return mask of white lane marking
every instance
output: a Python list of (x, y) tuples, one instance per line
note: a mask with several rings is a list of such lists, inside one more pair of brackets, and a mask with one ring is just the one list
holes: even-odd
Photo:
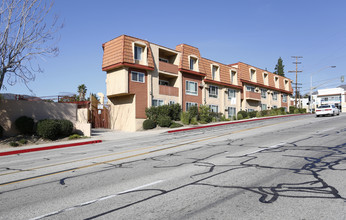
[(134, 191), (150, 186), (164, 182), (164, 180), (160, 180), (147, 184), (137, 187), (127, 190), (114, 194), (98, 198), (98, 199), (93, 200), (89, 201), (67, 208), (57, 211), (53, 212), (30, 219), (31, 220), (35, 220), (40, 219), (58, 214), (65, 212), (81, 207), (95, 203), (101, 201), (115, 197), (122, 194)]
[(330, 129), (326, 129), (321, 131), (317, 131), (317, 133), (323, 133), (336, 129), (334, 128), (328, 128)]
[(263, 151), (270, 149), (278, 148), (283, 146), (287, 143), (282, 143), (275, 145), (261, 149), (254, 151), (250, 153), (245, 154), (245, 155), (249, 155), (257, 153)]

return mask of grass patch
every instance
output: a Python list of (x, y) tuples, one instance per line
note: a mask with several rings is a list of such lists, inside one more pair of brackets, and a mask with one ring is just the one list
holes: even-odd
[(79, 139), (83, 137), (83, 136), (78, 135), (80, 134), (72, 134), (74, 135), (70, 135), (68, 139), (70, 140)]

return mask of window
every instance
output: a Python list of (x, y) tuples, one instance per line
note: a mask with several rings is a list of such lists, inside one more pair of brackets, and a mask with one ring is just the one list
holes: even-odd
[(282, 101), (285, 103), (287, 102), (287, 94), (284, 94), (283, 97)]
[(188, 111), (191, 106), (198, 106), (197, 103), (190, 102), (186, 102), (186, 111)]
[(152, 106), (160, 106), (164, 105), (164, 104), (163, 100), (155, 99), (153, 99), (152, 102)]
[(279, 78), (275, 76), (275, 87), (277, 87), (278, 89), (279, 85)]
[(285, 90), (289, 90), (288, 81), (289, 80), (285, 80), (284, 83), (285, 83), (284, 88), (285, 86)]
[(231, 84), (237, 84), (237, 80), (236, 71), (233, 71), (232, 69), (231, 74)]
[(267, 90), (265, 89), (261, 89), (261, 98), (264, 98), (265, 100), (266, 96)]
[(190, 57), (190, 70), (196, 70), (197, 69), (196, 65), (197, 63), (197, 59), (192, 57)]
[(192, 81), (186, 81), (186, 94), (193, 95), (198, 95), (197, 87), (197, 83)]
[(261, 104), (261, 108), (262, 112), (263, 110), (267, 110), (267, 105), (265, 104)]
[(174, 105), (175, 103), (175, 101), (169, 101), (169, 105)]
[(139, 46), (135, 45), (134, 50), (134, 59), (137, 60), (141, 60), (141, 57), (143, 48)]
[(273, 100), (277, 100), (277, 97), (278, 93), (277, 92), (273, 92), (272, 96), (273, 98)]
[(277, 109), (277, 107), (278, 106), (274, 105), (273, 104), (272, 109)]
[(209, 105), (209, 107), (212, 113), (213, 112), (218, 113), (218, 105)]
[(218, 87), (216, 86), (209, 86), (209, 97), (217, 98), (218, 96)]
[(254, 112), (254, 109), (248, 109), (248, 112)]
[(228, 107), (228, 118), (231, 119), (234, 117), (232, 116), (236, 116), (236, 108), (234, 107)]
[(212, 65), (212, 80), (219, 80), (219, 67), (215, 65)]
[(163, 80), (159, 80), (159, 85), (162, 85), (169, 86), (169, 81)]
[(255, 87), (250, 86), (246, 86), (247, 91), (255, 92)]
[(159, 57), (159, 61), (167, 63), (169, 62), (168, 59), (162, 58)]
[(131, 74), (131, 81), (139, 82), (144, 83), (145, 81), (144, 73), (143, 73), (132, 71)]
[(268, 85), (268, 73), (263, 73), (263, 80), (265, 85)]
[(230, 89), (228, 89), (228, 99), (236, 98), (236, 90)]
[(256, 81), (255, 75), (256, 71), (254, 69), (250, 69), (250, 80), (252, 81)]

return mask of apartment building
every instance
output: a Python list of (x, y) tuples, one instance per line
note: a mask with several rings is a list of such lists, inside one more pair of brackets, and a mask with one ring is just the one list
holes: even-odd
[(226, 117), (231, 118), (241, 109), (250, 111), (264, 109), (284, 107), (288, 108), (288, 96), (292, 94), (291, 80), (241, 62), (229, 65), (224, 64), (201, 57), (200, 53), (198, 48), (185, 44), (181, 44), (172, 49), (130, 36), (123, 35), (103, 44), (103, 59), (102, 70), (107, 72), (106, 84), (107, 88), (107, 96), (111, 104), (110, 121), (111, 128), (128, 131), (134, 131), (142, 128), (142, 123), (146, 118), (145, 111), (146, 107), (177, 103), (181, 105), (184, 112), (192, 106), (209, 105), (212, 111), (223, 113)]
[(290, 97), (292, 95), (293, 89), (292, 90), (291, 80), (285, 77), (274, 74), (266, 70), (261, 69), (242, 62), (237, 62), (239, 63), (229, 65), (237, 69), (240, 74), (240, 80), (243, 87), (242, 89), (241, 106), (243, 110), (251, 111), (255, 111), (268, 110), (274, 108), (278, 108), (283, 107), (287, 110), (291, 104)]

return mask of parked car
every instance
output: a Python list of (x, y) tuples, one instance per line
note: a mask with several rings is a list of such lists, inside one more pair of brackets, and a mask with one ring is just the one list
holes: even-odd
[(340, 114), (340, 110), (336, 107), (334, 106), (336, 105), (322, 105), (318, 107), (317, 108), (315, 112), (316, 113), (316, 117), (322, 116), (324, 115), (328, 115), (333, 116), (338, 115)]

